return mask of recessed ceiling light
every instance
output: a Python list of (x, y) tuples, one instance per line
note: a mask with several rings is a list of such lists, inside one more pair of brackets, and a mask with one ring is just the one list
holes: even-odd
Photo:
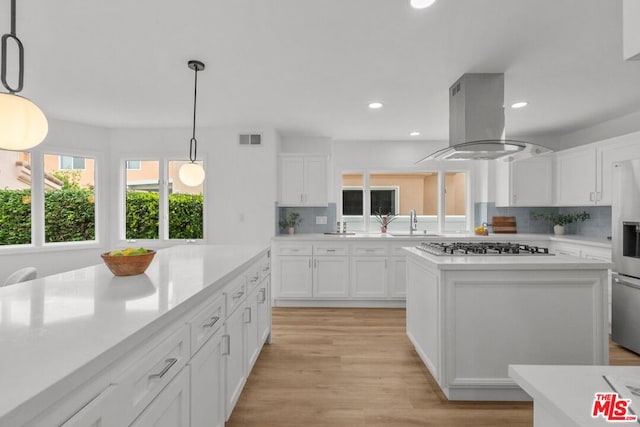
[(410, 0), (410, 3), (413, 8), (418, 9), (423, 9), (428, 7), (435, 3), (436, 0)]
[(522, 108), (528, 105), (528, 102), (524, 101), (520, 101), (522, 102), (517, 102), (512, 104), (511, 107), (515, 109)]
[(368, 107), (371, 109), (379, 109), (383, 107), (383, 104), (379, 102), (373, 102), (368, 105)]
[(409, 135), (412, 136), (419, 136), (420, 134), (420, 132), (416, 131), (411, 132)]

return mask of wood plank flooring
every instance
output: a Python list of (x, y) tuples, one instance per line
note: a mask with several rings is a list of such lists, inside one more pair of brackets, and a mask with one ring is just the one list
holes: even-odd
[[(532, 403), (470, 402), (451, 402), (446, 399), (414, 350), (405, 333), (405, 309), (364, 309), (286, 308), (276, 307), (273, 311), (273, 343), (265, 346), (251, 374), (227, 427), (265, 427), (276, 426), (319, 427), (357, 426), (386, 427), (421, 426), (532, 426)], [(611, 343), (611, 364), (640, 365), (640, 356)]]

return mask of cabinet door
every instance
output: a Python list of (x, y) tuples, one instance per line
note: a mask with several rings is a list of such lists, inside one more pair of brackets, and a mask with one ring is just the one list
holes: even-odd
[(245, 316), (245, 312), (242, 305), (228, 317), (225, 326), (228, 351), (224, 354), (225, 376), (225, 419), (228, 420), (235, 405), (238, 399), (246, 381), (246, 363), (245, 327), (244, 322)]
[(117, 427), (121, 425), (118, 416), (120, 413), (118, 409), (116, 390), (118, 386), (110, 385), (107, 389), (91, 401), (72, 417), (64, 423), (61, 427)]
[(304, 162), (303, 158), (297, 157), (280, 157), (280, 190), (279, 205), (288, 205), (299, 206), (303, 204), (304, 184)]
[(406, 297), (406, 257), (390, 257), (389, 280), (389, 296), (393, 297), (404, 298)]
[(191, 377), (190, 388), (191, 406), (190, 404), (191, 427), (224, 427), (225, 416), (224, 407), (224, 382), (222, 352), (223, 342), (223, 330), (219, 331), (211, 337), (194, 356), (189, 363)]
[(245, 353), (247, 370), (247, 377), (258, 357), (261, 348), (259, 339), (258, 316), (258, 293), (256, 288), (248, 297), (244, 310), (244, 315), (246, 343), (246, 349)]
[(640, 158), (640, 141), (637, 136), (626, 136), (617, 138), (612, 142), (603, 143), (598, 146), (598, 155), (599, 179), (597, 191), (597, 203), (600, 205), (611, 205), (612, 201), (612, 178), (613, 164), (623, 160)]
[(278, 277), (279, 297), (287, 298), (303, 298), (312, 296), (312, 267), (311, 269), (312, 258), (305, 256), (282, 256), (278, 258), (279, 267), (278, 270)]
[(552, 176), (553, 178), (552, 161), (552, 156), (537, 156), (533, 158), (512, 162), (511, 167), (511, 186), (512, 190), (511, 199), (511, 205), (516, 206), (548, 206), (553, 203)]
[(347, 256), (323, 256), (321, 257), (315, 257), (313, 261), (314, 270), (313, 279), (314, 288), (313, 293), (314, 297), (321, 298), (344, 298), (349, 296), (349, 264)]
[(189, 367), (185, 366), (179, 374), (172, 380), (131, 425), (131, 427), (189, 427)]
[(303, 200), (306, 205), (319, 206), (325, 206), (328, 204), (327, 185), (326, 160), (324, 157), (310, 157), (304, 159), (304, 191)]
[(584, 148), (575, 149), (563, 151), (556, 153), (556, 162), (557, 174), (556, 185), (557, 197), (556, 204), (560, 206), (578, 206), (591, 205), (595, 203), (596, 195), (596, 151), (594, 147), (589, 146)]
[(377, 257), (353, 256), (351, 259), (351, 296), (355, 298), (383, 298), (387, 296), (387, 271), (388, 261), (386, 257)]
[(270, 342), (271, 322), (271, 307), (270, 284), (270, 278), (268, 277), (262, 281), (262, 282), (258, 289), (258, 320), (259, 338), (261, 346), (266, 342)]

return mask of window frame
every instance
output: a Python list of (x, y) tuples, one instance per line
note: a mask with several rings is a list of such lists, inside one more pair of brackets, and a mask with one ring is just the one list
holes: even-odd
[[(36, 250), (40, 252), (50, 252), (62, 250), (83, 250), (101, 247), (104, 239), (103, 212), (103, 206), (104, 194), (108, 194), (109, 189), (103, 187), (108, 185), (108, 181), (103, 183), (100, 177), (102, 164), (108, 162), (104, 154), (93, 150), (70, 148), (62, 148), (55, 146), (45, 147), (39, 146), (26, 151), (30, 155), (31, 178), (31, 244), (5, 245), (0, 246), (0, 254), (13, 254), (30, 253)], [(90, 158), (94, 160), (94, 195), (95, 217), (95, 240), (62, 242), (45, 242), (44, 181), (45, 177), (44, 168), (44, 155), (51, 155)]]
[[(169, 177), (169, 162), (186, 162), (186, 160), (177, 156), (165, 155), (160, 154), (156, 156), (128, 156), (122, 157), (118, 160), (119, 176), (118, 205), (118, 242), (125, 245), (132, 243), (138, 245), (155, 246), (173, 243), (191, 243), (201, 244), (206, 243), (207, 229), (207, 209), (206, 196), (207, 180), (204, 181), (202, 190), (203, 198), (203, 239), (169, 239), (169, 186), (173, 184)], [(126, 239), (126, 202), (127, 162), (134, 160), (142, 162), (147, 161), (157, 161), (159, 165), (158, 189), (159, 199), (159, 222), (158, 239)], [(206, 159), (202, 157), (197, 161), (202, 162), (203, 168), (206, 163)]]
[[(434, 233), (443, 233), (448, 232), (445, 228), (445, 174), (450, 173), (465, 173), (465, 206), (466, 210), (465, 231), (451, 231), (451, 233), (463, 233), (467, 234), (472, 232), (475, 212), (474, 205), (474, 198), (471, 191), (471, 186), (475, 170), (471, 168), (457, 167), (447, 167), (448, 165), (439, 164), (428, 168), (423, 167), (417, 168), (378, 168), (356, 169), (345, 169), (337, 172), (336, 181), (339, 185), (336, 193), (341, 195), (337, 198), (337, 217), (343, 222), (342, 191), (342, 177), (346, 174), (361, 174), (363, 179), (363, 187), (347, 186), (346, 189), (363, 189), (363, 227), (366, 232), (374, 232), (372, 217), (374, 213), (370, 211), (371, 197), (370, 190), (385, 186), (370, 186), (371, 175), (380, 174), (406, 174), (431, 172), (437, 174), (438, 187), (437, 192), (438, 196), (437, 221), (437, 230), (433, 230)], [(400, 198), (399, 189), (396, 202), (399, 206)]]

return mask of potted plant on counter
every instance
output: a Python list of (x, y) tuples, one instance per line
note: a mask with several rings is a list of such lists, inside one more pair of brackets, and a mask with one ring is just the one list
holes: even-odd
[(287, 216), (280, 219), (279, 222), (280, 227), (287, 230), (289, 234), (295, 234), (295, 226), (301, 222), (300, 214), (297, 212), (290, 212)]
[(382, 214), (381, 211), (379, 211), (374, 213), (375, 217), (375, 219), (379, 222), (380, 226), (381, 233), (385, 233), (387, 232), (387, 228), (390, 223), (397, 219), (397, 216), (391, 213), (390, 212), (386, 214)]
[(531, 217), (535, 220), (543, 220), (552, 224), (553, 224), (554, 234), (561, 235), (565, 233), (564, 225), (580, 221), (581, 222), (590, 219), (590, 214), (585, 211), (578, 213), (569, 213), (565, 214), (557, 213), (546, 213), (532, 212)]

